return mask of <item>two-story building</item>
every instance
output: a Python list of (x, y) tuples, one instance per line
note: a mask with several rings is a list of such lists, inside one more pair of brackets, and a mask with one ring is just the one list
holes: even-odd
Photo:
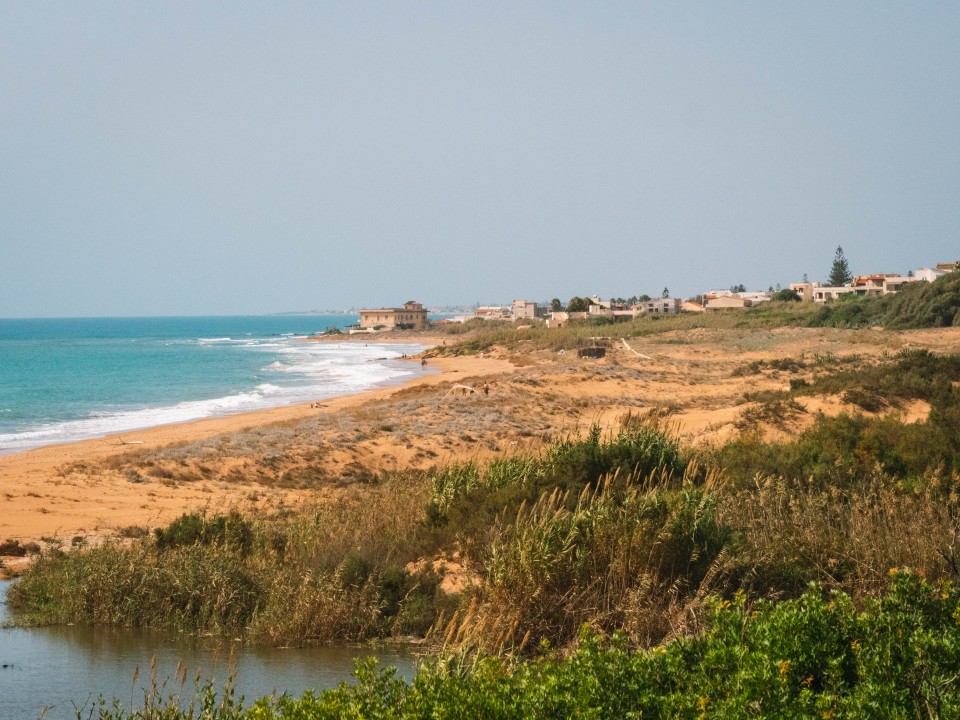
[(807, 281), (809, 282), (793, 283), (789, 284), (789, 289), (796, 293), (800, 297), (803, 302), (812, 302), (814, 299), (813, 292), (821, 286), (819, 281)]
[(427, 325), (427, 311), (422, 304), (413, 301), (409, 301), (399, 308), (360, 309), (360, 329), (413, 329), (418, 330), (425, 329)]
[(541, 317), (540, 309), (535, 302), (523, 300), (513, 300), (511, 307), (511, 316), (514, 321), (522, 319), (532, 319)]
[(885, 288), (888, 281), (893, 280), (894, 282), (904, 279), (898, 274), (879, 274), (859, 276), (854, 277), (852, 281), (851, 286), (856, 294), (860, 296), (875, 296), (887, 294)]

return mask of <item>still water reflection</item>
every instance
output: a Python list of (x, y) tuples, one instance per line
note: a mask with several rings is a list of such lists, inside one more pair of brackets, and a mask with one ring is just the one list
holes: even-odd
[[(0, 628), (0, 718), (7, 720), (35, 720), (47, 706), (46, 720), (64, 720), (76, 718), (76, 708), (89, 707), (101, 696), (119, 699), (126, 708), (138, 705), (150, 683), (151, 658), (156, 657), (158, 682), (170, 689), (178, 687), (175, 677), (178, 661), (188, 667), (187, 697), (192, 695), (192, 679), (198, 670), (220, 690), (231, 673), (230, 645), (168, 636), (148, 631), (59, 626), (43, 628)], [(299, 649), (246, 648), (234, 643), (233, 673), (236, 695), (252, 700), (275, 692), (299, 695), (308, 689), (328, 689), (351, 677), (354, 657), (377, 655), (383, 664), (398, 667), (401, 677), (412, 678), (416, 658), (409, 648), (391, 646), (377, 649), (349, 646), (329, 646)], [(0, 623), (10, 618), (4, 600), (10, 581), (0, 581)], [(137, 682), (132, 682), (136, 666), (141, 667)]]

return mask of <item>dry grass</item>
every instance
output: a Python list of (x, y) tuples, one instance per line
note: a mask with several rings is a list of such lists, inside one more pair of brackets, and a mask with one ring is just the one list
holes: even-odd
[(758, 594), (796, 595), (814, 580), (858, 598), (876, 596), (885, 589), (890, 568), (910, 567), (926, 578), (960, 580), (956, 548), (960, 522), (958, 499), (931, 488), (919, 493), (907, 493), (881, 476), (864, 479), (854, 487), (817, 489), (781, 479), (758, 478), (755, 488), (720, 494), (718, 515), (722, 523), (737, 530), (744, 542), (740, 560), (743, 586)]

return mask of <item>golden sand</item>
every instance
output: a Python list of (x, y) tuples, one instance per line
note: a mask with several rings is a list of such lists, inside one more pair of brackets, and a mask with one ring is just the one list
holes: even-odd
[[(559, 433), (573, 432), (596, 423), (611, 429), (627, 413), (641, 414), (658, 407), (689, 444), (720, 442), (736, 433), (748, 391), (788, 388), (791, 374), (772, 372), (737, 377), (733, 371), (748, 362), (826, 353), (875, 357), (910, 345), (949, 353), (960, 351), (960, 329), (900, 332), (785, 329), (757, 331), (692, 330), (615, 342), (601, 361), (543, 351), (519, 355), (496, 349), (485, 354), (429, 360), (436, 372), (401, 385), (300, 405), (160, 427), (0, 456), (0, 538), (65, 546), (98, 541), (131, 526), (148, 529), (162, 525), (186, 511), (290, 505), (326, 498), (343, 489), (346, 478), (393, 469), (418, 468), (534, 446)], [(789, 431), (800, 430), (819, 412), (834, 414), (846, 409), (838, 398), (808, 398)], [(905, 411), (907, 421), (922, 420), (929, 408), (916, 402)], [(772, 435), (784, 429), (766, 428)]]

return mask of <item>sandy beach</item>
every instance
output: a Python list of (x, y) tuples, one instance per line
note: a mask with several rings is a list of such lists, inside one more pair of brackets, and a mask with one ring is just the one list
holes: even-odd
[[(52, 445), (0, 456), (0, 539), (14, 539), (26, 543), (70, 545), (91, 542), (125, 527), (162, 525), (185, 511), (200, 508), (248, 507), (262, 503), (303, 501), (308, 492), (213, 480), (199, 484), (130, 482), (129, 473), (104, 471), (105, 463), (122, 470), (126, 457), (269, 426), (283, 426), (385, 399), (403, 387), (432, 385), (448, 382), (448, 376), (466, 372), (479, 376), (502, 371), (505, 363), (494, 359), (460, 358), (432, 360), (429, 368), (435, 372), (417, 377), (406, 385), (382, 387), (358, 394), (329, 398), (317, 403), (306, 403), (138, 430), (72, 443)], [(336, 339), (340, 342), (389, 342), (391, 338), (356, 336)], [(430, 346), (444, 340), (418, 336), (415, 341)], [(393, 341), (410, 342), (409, 337)], [(6, 566), (16, 565), (7, 559)]]
[[(787, 387), (790, 376), (773, 370), (742, 377), (734, 371), (749, 362), (824, 353), (870, 357), (909, 346), (955, 353), (960, 346), (960, 329), (900, 333), (779, 328), (764, 331), (694, 330), (614, 342), (601, 361), (547, 351), (516, 353), (497, 348), (480, 355), (431, 358), (428, 365), (435, 371), (405, 384), (322, 401), (160, 427), (0, 456), (0, 538), (68, 547), (159, 527), (186, 511), (264, 508), (318, 501), (339, 492), (352, 492), (383, 469), (423, 469), (450, 461), (539, 446), (551, 437), (597, 424), (612, 429), (626, 413), (641, 414), (656, 409), (689, 444), (718, 442), (741, 430), (746, 392)], [(804, 407), (787, 428), (765, 427), (769, 434), (800, 429), (818, 412), (839, 413), (846, 408), (838, 398), (803, 398)], [(924, 418), (929, 408), (921, 402), (901, 410), (910, 421)], [(436, 346), (452, 338), (414, 338), (415, 342)]]

